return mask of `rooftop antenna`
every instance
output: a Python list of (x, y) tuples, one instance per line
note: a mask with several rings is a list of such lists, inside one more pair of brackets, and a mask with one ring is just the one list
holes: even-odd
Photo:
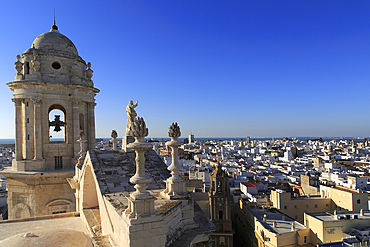
[(54, 10), (54, 20), (52, 28), (54, 30), (58, 30), (58, 27), (56, 26), (55, 15), (55, 7)]

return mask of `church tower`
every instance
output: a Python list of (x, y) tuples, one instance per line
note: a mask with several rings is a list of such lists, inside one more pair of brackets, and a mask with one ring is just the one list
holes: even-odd
[(211, 220), (215, 226), (215, 231), (212, 235), (213, 242), (212, 246), (215, 247), (223, 246), (232, 247), (233, 245), (233, 235), (231, 215), (231, 208), (230, 206), (231, 198), (229, 189), (228, 178), (227, 174), (223, 171), (221, 165), (218, 163), (216, 168), (210, 175), (211, 186), (209, 194), (210, 206)]
[(86, 149), (95, 149), (95, 118), (94, 114), (95, 102), (95, 97), (99, 90), (93, 87), (91, 64), (84, 61), (78, 54), (76, 47), (67, 37), (60, 33), (54, 22), (51, 30), (38, 36), (33, 42), (31, 48), (27, 49), (21, 56), (18, 55), (15, 64), (16, 73), (14, 81), (7, 84), (14, 93), (13, 101), (15, 105), (15, 148), (16, 156), (13, 160), (12, 168), (2, 171), (1, 175), (8, 177), (8, 199), (9, 219), (21, 218), (67, 212), (76, 211), (74, 193), (66, 179), (74, 176), (74, 168), (78, 158), (79, 146), (77, 141), (79, 133), (83, 131), (87, 140)]

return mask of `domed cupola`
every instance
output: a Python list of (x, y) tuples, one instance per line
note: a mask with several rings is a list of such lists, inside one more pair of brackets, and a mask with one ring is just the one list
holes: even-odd
[(92, 76), (91, 64), (86, 62), (80, 57), (76, 48), (72, 41), (67, 37), (59, 32), (58, 27), (54, 24), (50, 31), (39, 35), (33, 42), (31, 48), (27, 49), (21, 56), (17, 57), (19, 59), (15, 64), (17, 72), (18, 72), (15, 77), (15, 81), (42, 81), (46, 83), (69, 84), (76, 84), (91, 87), (93, 87)]
[(33, 42), (32, 45), (33, 48), (37, 49), (40, 55), (51, 55), (62, 56), (72, 58), (78, 57), (78, 52), (75, 46), (71, 40), (64, 35), (59, 32), (57, 26), (53, 25), (51, 30), (38, 36)]

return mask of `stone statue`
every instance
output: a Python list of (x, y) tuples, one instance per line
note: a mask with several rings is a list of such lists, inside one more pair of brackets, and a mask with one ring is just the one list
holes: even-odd
[(21, 57), (22, 56), (18, 55), (16, 56), (17, 60), (15, 63), (14, 63), (16, 71), (17, 71), (17, 75), (22, 75), (22, 71), (23, 63), (20, 61)]
[(91, 79), (93, 75), (93, 70), (91, 68), (91, 64), (89, 61), (87, 64), (88, 69), (86, 71), (86, 75), (89, 81), (90, 79), (91, 81)]
[(135, 104), (133, 104), (133, 101), (129, 101), (129, 103), (126, 107), (127, 118), (126, 133), (127, 134), (129, 134), (130, 130), (130, 127), (134, 121), (134, 120), (137, 115), (137, 114), (134, 108), (136, 108), (138, 106), (138, 102), (137, 100)]
[(34, 73), (35, 72), (39, 72), (40, 70), (40, 63), (37, 59), (38, 55), (36, 50), (33, 50), (33, 57), (34, 57), (32, 61), (31, 61)]

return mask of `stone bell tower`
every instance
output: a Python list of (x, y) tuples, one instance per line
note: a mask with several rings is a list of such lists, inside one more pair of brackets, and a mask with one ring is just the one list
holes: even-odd
[(87, 140), (86, 149), (95, 149), (95, 118), (94, 114), (95, 102), (95, 95), (100, 91), (93, 86), (91, 64), (86, 62), (80, 57), (74, 44), (65, 36), (58, 31), (58, 27), (54, 24), (50, 31), (39, 35), (33, 42), (31, 48), (27, 49), (21, 56), (18, 55), (15, 64), (16, 73), (14, 81), (7, 84), (14, 93), (15, 113), (15, 147), (16, 155), (11, 168), (0, 173), (8, 178), (8, 197), (9, 219), (19, 218), (75, 211), (75, 203), (74, 192), (67, 183), (67, 178), (73, 177), (79, 149), (78, 138), (80, 131), (84, 132)]
[(220, 163), (218, 162), (216, 167), (214, 171), (210, 174), (210, 178), (211, 186), (209, 194), (209, 202), (210, 206), (211, 220), (215, 226), (215, 231), (212, 235), (212, 246), (215, 247), (223, 246), (232, 247), (233, 245), (233, 235), (231, 215), (231, 198), (229, 188), (228, 179), (228, 175), (223, 171)]

